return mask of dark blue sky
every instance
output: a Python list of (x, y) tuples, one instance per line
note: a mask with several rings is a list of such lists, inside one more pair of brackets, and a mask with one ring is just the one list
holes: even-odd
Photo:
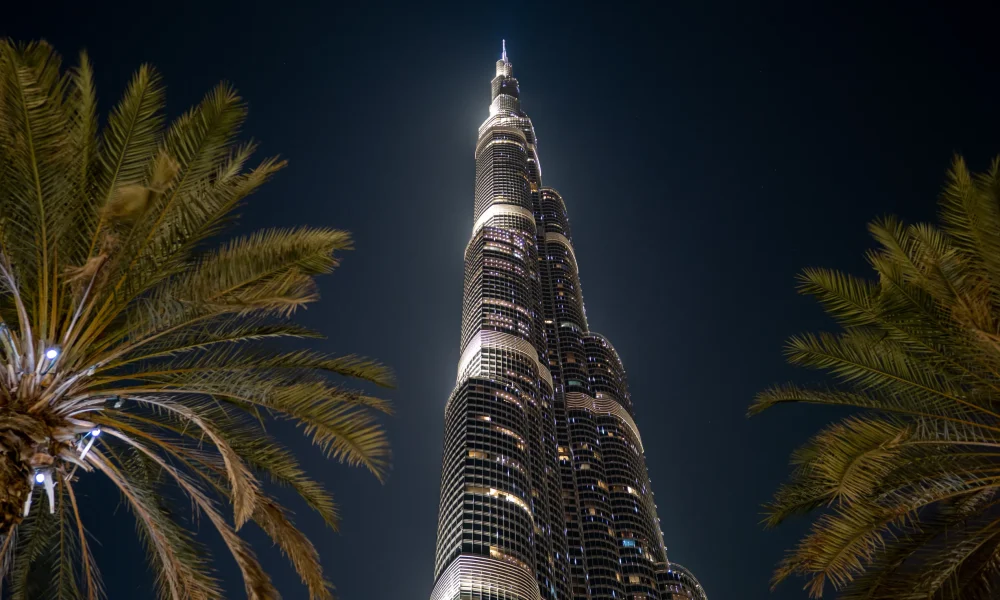
[[(820, 377), (784, 366), (781, 345), (790, 334), (829, 326), (816, 305), (794, 292), (794, 275), (805, 266), (833, 266), (864, 273), (865, 223), (888, 212), (910, 220), (929, 219), (952, 152), (961, 152), (979, 169), (1000, 149), (997, 15), (960, 7), (869, 7), (683, 2), (640, 8), (621, 3), (466, 2), (452, 5), (206, 2), (135, 3), (99, 10), (84, 2), (64, 11), (54, 3), (13, 16), (5, 9), (0, 34), (22, 39), (45, 37), (70, 58), (83, 46), (91, 52), (103, 104), (114, 102), (139, 62), (152, 62), (166, 77), (170, 113), (178, 114), (222, 78), (233, 82), (250, 104), (247, 133), (262, 142), (262, 154), (281, 153), (291, 164), (244, 212), (241, 228), (309, 223), (351, 230), (358, 246), (337, 273), (322, 282), (323, 300), (301, 318), (330, 336), (323, 349), (375, 355), (397, 369), (396, 414), (387, 424), (394, 444), (394, 471), (385, 486), (363, 472), (325, 462), (291, 431), (283, 435), (336, 494), (345, 519), (341, 534), (330, 534), (299, 504), (298, 522), (311, 533), (343, 600), (425, 600), (431, 590), (444, 403), (454, 383), (458, 352), (463, 250), (471, 228), (476, 128), (486, 116), (494, 64), (504, 37), (538, 136), (545, 183), (561, 190), (569, 207), (591, 327), (613, 340), (626, 365), (670, 557), (694, 570), (712, 598), (805, 598), (797, 580), (768, 593), (770, 570), (804, 527), (798, 522), (767, 533), (758, 525), (760, 506), (786, 475), (788, 453), (833, 416), (819, 409), (790, 408), (747, 421), (743, 414), (755, 392), (776, 381)], [(111, 599), (152, 599), (150, 580), (133, 539), (131, 517), (96, 478), (86, 501)], [(257, 545), (286, 598), (306, 597), (294, 573), (266, 542)], [(235, 567), (219, 554), (222, 574), (233, 577)], [(242, 597), (242, 585), (233, 579), (232, 598)]]

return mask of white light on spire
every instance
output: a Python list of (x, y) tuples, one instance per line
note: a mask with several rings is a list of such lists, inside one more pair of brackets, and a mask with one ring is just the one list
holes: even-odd
[(507, 61), (507, 57), (505, 45), (505, 40), (502, 40), (502, 60), (506, 62)]

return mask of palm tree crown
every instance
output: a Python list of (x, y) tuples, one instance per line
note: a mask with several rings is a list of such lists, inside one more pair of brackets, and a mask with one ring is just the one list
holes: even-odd
[(166, 490), (179, 490), (219, 533), (242, 572), (249, 599), (278, 598), (269, 577), (237, 530), (250, 520), (260, 526), (291, 561), (314, 600), (333, 597), (314, 547), (266, 490), (265, 481), (290, 487), (335, 530), (339, 518), (332, 499), (262, 427), (270, 418), (290, 419), (330, 457), (367, 468), (381, 479), (387, 469), (388, 445), (375, 415), (390, 410), (386, 402), (340, 385), (329, 376), (347, 376), (389, 386), (391, 374), (377, 363), (356, 357), (262, 348), (260, 343), (271, 338), (310, 338), (318, 335), (288, 322), (293, 311), (317, 299), (314, 277), (337, 266), (336, 252), (351, 248), (347, 233), (320, 227), (261, 231), (212, 248), (207, 244), (223, 229), (235, 208), (285, 164), (273, 158), (247, 168), (255, 145), (235, 142), (247, 110), (231, 87), (218, 85), (203, 101), (166, 127), (163, 115), (164, 90), (157, 72), (143, 65), (99, 131), (91, 66), (84, 54), (76, 68), (63, 72), (58, 55), (45, 43), (18, 45), (0, 40), (0, 566), (13, 597), (94, 598), (103, 594), (74, 491), (90, 477), (100, 475), (114, 483), (132, 513), (156, 573), (159, 598), (206, 600), (225, 596), (193, 534), (175, 520)]
[(940, 225), (904, 225), (891, 217), (874, 222), (869, 228), (879, 246), (866, 255), (877, 276), (871, 281), (831, 270), (809, 269), (801, 277), (803, 291), (816, 297), (843, 329), (840, 333), (809, 334), (791, 338), (788, 347), (789, 362), (833, 373), (840, 385), (828, 388), (775, 387), (760, 394), (750, 413), (790, 401), (851, 407), (862, 410), (822, 430), (793, 455), (794, 473), (768, 507), (767, 524), (774, 525), (795, 514), (820, 511), (810, 530), (776, 570), (776, 582), (796, 573), (807, 576), (810, 596), (821, 597), (828, 582), (846, 599), (893, 599), (976, 600), (996, 597), (1000, 573), (1000, 234), (1000, 159), (985, 174), (971, 175), (963, 161), (956, 158), (940, 201)]

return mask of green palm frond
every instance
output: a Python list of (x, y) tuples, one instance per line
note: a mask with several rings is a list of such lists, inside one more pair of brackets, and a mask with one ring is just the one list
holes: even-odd
[[(76, 545), (71, 542), (74, 535), (70, 526), (72, 522), (64, 512), (68, 509), (61, 502), (58, 518), (43, 511), (38, 511), (28, 516), (18, 529), (16, 557), (10, 576), (10, 591), (12, 600), (24, 600), (33, 596), (40, 596), (37, 590), (31, 595), (31, 587), (40, 588), (40, 582), (30, 577), (32, 570), (38, 569), (40, 560), (52, 544), (57, 540), (60, 545), (60, 552), (65, 546), (68, 550)], [(60, 577), (63, 576), (62, 570), (67, 567), (60, 563), (57, 568)], [(72, 568), (77, 562), (71, 558), (68, 566)], [(63, 529), (57, 532), (57, 528)], [(75, 574), (71, 579), (75, 580)]]
[(796, 468), (790, 482), (780, 488), (766, 520), (769, 526), (774, 526), (793, 514), (809, 511), (822, 506), (855, 502), (869, 496), (892, 469), (895, 461), (907, 449), (905, 445), (912, 435), (904, 423), (888, 419), (850, 418), (828, 427), (792, 455), (792, 463)]
[(238, 206), (286, 165), (275, 157), (251, 166), (255, 143), (238, 143), (247, 105), (229, 85), (219, 84), (202, 102), (168, 125), (163, 116), (164, 86), (156, 70), (142, 65), (100, 129), (92, 66), (84, 54), (75, 68), (64, 70), (58, 55), (45, 42), (20, 45), (0, 40), (0, 587), (9, 597), (95, 600), (105, 595), (78, 494), (96, 476), (110, 480), (133, 515), (155, 575), (158, 598), (212, 600), (225, 596), (207, 551), (190, 526), (191, 517), (202, 517), (219, 535), (242, 573), (247, 598), (263, 600), (279, 597), (265, 569), (239, 531), (246, 522), (255, 522), (286, 555), (313, 600), (333, 598), (316, 549), (268, 489), (275, 485), (290, 488), (335, 531), (341, 519), (332, 496), (302, 468), (294, 455), (265, 431), (274, 420), (292, 421), (329, 458), (364, 467), (383, 480), (389, 469), (390, 449), (379, 417), (392, 412), (388, 401), (348, 386), (347, 379), (391, 388), (391, 371), (371, 358), (268, 347), (267, 341), (323, 337), (288, 321), (295, 311), (319, 299), (314, 277), (332, 272), (352, 245), (349, 233), (321, 227), (264, 230), (214, 245)]
[(878, 245), (867, 257), (877, 276), (871, 281), (831, 270), (809, 269), (802, 274), (800, 290), (817, 298), (827, 313), (843, 327), (843, 333), (802, 334), (790, 339), (786, 353), (791, 363), (828, 372), (837, 381), (834, 388), (808, 388), (787, 383), (759, 393), (749, 414), (787, 403), (810, 403), (853, 408), (860, 412), (825, 428), (792, 456), (793, 474), (766, 508), (766, 525), (773, 526), (796, 514), (817, 513), (813, 527), (776, 570), (775, 584), (793, 575), (804, 575), (809, 596), (820, 597), (832, 587), (846, 600), (976, 600), (992, 598), (1000, 587), (1000, 161), (994, 161), (989, 171), (974, 176), (957, 157), (941, 199), (941, 227), (925, 224), (907, 226), (890, 217), (873, 222), (869, 229)]

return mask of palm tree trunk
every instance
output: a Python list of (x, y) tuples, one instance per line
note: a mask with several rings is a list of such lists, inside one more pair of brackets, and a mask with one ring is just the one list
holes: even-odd
[(17, 525), (23, 520), (25, 504), (31, 492), (30, 472), (28, 467), (17, 454), (9, 451), (0, 453), (0, 536), (5, 536)]

